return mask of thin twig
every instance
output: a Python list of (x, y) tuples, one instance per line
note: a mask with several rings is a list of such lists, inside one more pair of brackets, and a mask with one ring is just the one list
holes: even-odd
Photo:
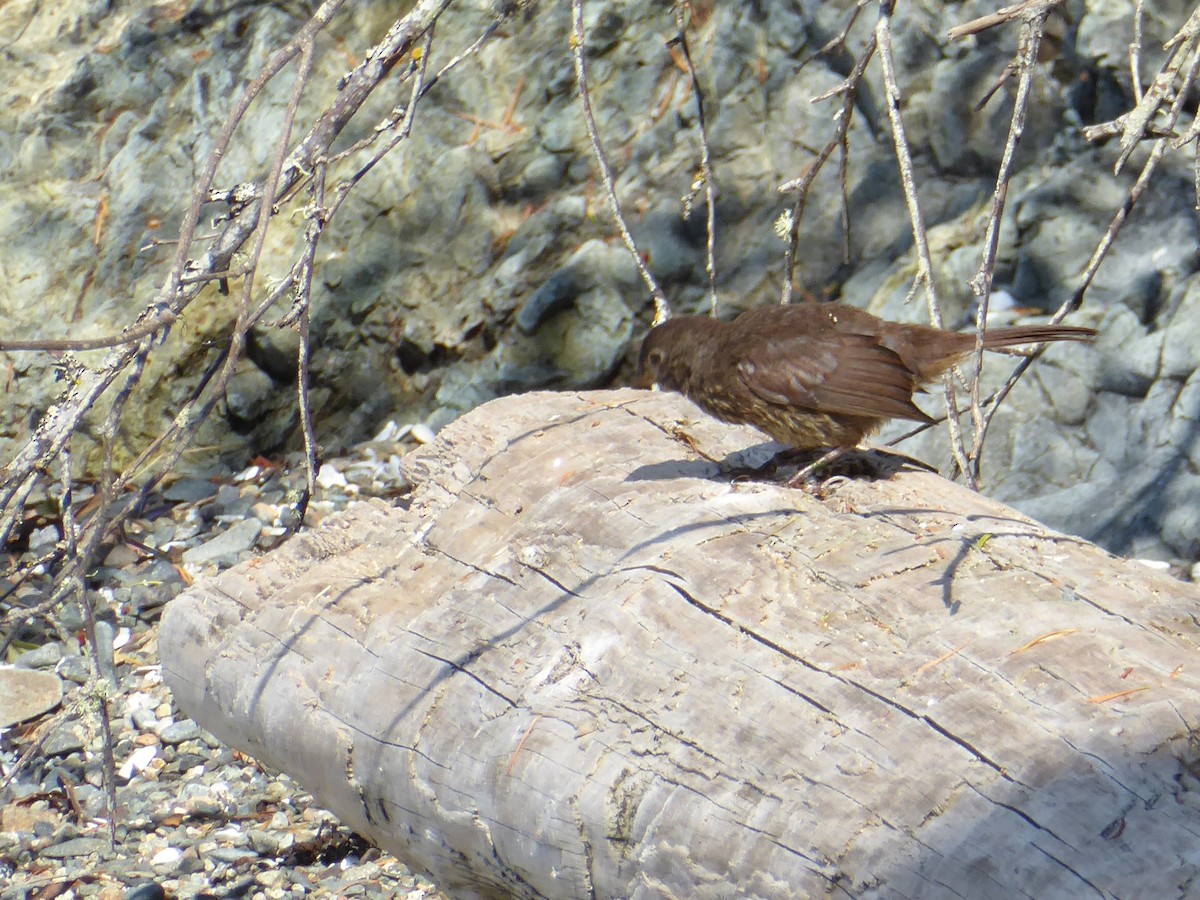
[[(1138, 178), (1129, 190), (1121, 207), (1114, 215), (1084, 270), (1077, 288), (1055, 315), (1054, 322), (1061, 321), (1062, 317), (1079, 306), (1086, 291), (1134, 206), (1148, 186), (1152, 175), (1166, 150), (1171, 143), (1170, 139), (1163, 137), (1156, 140)], [(1177, 92), (1167, 116), (1169, 127), (1173, 129), (1182, 112), (1187, 98), (1200, 70), (1200, 46), (1193, 53), (1181, 87)]]
[(1129, 54), (1131, 77), (1131, 83), (1135, 106), (1141, 102), (1143, 94), (1140, 74), (1141, 58), (1143, 14), (1143, 0), (1135, 0), (1132, 26), (1133, 34), (1129, 49)]
[(669, 305), (665, 295), (647, 267), (625, 221), (616, 192), (615, 183), (602, 146), (596, 126), (590, 101), (584, 52), (585, 38), (583, 23), (582, 0), (571, 0), (571, 29), (569, 42), (574, 59), (574, 65), (585, 124), (608, 199), (610, 207), (623, 240), (643, 280), (654, 299), (655, 310), (654, 323), (659, 323), (669, 316)]
[(960, 40), (966, 37), (977, 34), (1017, 18), (1022, 18), (1028, 20), (1045, 17), (1052, 9), (1062, 4), (1066, 0), (1025, 0), (1023, 2), (1003, 8), (993, 13), (987, 14), (948, 30), (947, 35), (951, 40)]
[(691, 55), (686, 33), (687, 27), (685, 12), (690, 6), (689, 0), (676, 0), (677, 35), (674, 42), (680, 47), (686, 65), (696, 102), (701, 161), (700, 179), (703, 183), (706, 201), (706, 270), (709, 286), (711, 315), (716, 315), (718, 302), (716, 287), (715, 241), (715, 187), (705, 115), (704, 95), (700, 85)]
[(980, 404), (980, 387), (984, 362), (984, 340), (1002, 220), (1017, 147), (1023, 132), (1037, 58), (1047, 11), (1041, 17), (1023, 21), (1020, 32), (1017, 65), (1020, 72), (1010, 125), (997, 175), (991, 210), (986, 227), (983, 254), (978, 272), (969, 284), (978, 299), (976, 337), (970, 382), (971, 413), (974, 426), (973, 442), (968, 457), (971, 468), (968, 480), (975, 484), (980, 483), (982, 453), (991, 416), (985, 421)]
[(318, 454), (309, 396), (310, 329), (311, 291), (315, 254), (328, 213), (324, 205), (326, 166), (323, 162), (317, 162), (311, 187), (312, 198), (310, 207), (308, 231), (297, 290), (299, 343), (297, 366), (297, 399), (304, 445), (306, 469), (306, 484), (304, 493), (296, 505), (294, 521), (288, 530), (298, 529), (303, 523), (309, 502), (316, 492), (316, 481), (321, 463)]
[[(432, 26), (426, 33), (420, 60), (410, 98), (395, 132), (387, 142), (348, 179), (338, 185), (325, 216), (327, 220), (335, 216), (350, 193), (366, 174), (397, 146), (410, 137), (419, 100), (426, 92), (425, 75), (434, 35), (434, 30)], [(449, 70), (450, 66), (465, 57), (467, 53), (463, 53), (440, 71), (439, 75)], [(477, 41), (476, 46), (483, 45)]]
[(856, 0), (856, 4), (847, 19), (841, 31), (822, 46), (800, 62), (796, 68), (797, 72), (819, 57), (829, 54), (838, 49), (844, 49), (849, 35), (861, 12), (873, 0)]
[[(913, 287), (923, 284), (931, 322), (935, 327), (944, 328), (940, 302), (932, 274), (932, 263), (925, 226), (919, 203), (913, 164), (900, 110), (900, 94), (894, 66), (890, 35), (890, 19), (892, 7), (890, 0), (881, 0), (875, 32), (883, 73), (887, 111), (893, 134), (894, 144), (907, 206), (910, 216), (917, 261), (917, 276)], [(948, 373), (944, 378), (944, 390), (948, 412), (947, 421), (951, 439), (951, 447), (957, 466), (966, 475), (970, 488), (977, 489), (968, 463), (964, 439), (958, 421), (958, 405), (952, 375)]]
[[(820, 171), (835, 150), (841, 148), (844, 154), (848, 153), (848, 133), (852, 120), (859, 86), (877, 46), (876, 38), (873, 32), (859, 55), (851, 72), (838, 86), (810, 101), (816, 103), (840, 94), (843, 102), (834, 117), (835, 128), (834, 134), (809, 165), (802, 176), (779, 185), (780, 192), (797, 191), (791, 211), (781, 219), (786, 225), (787, 246), (785, 251), (783, 280), (780, 300), (781, 304), (791, 303), (795, 264), (799, 241), (800, 225), (812, 185)], [(843, 221), (848, 224), (848, 212), (844, 212)], [(849, 232), (847, 227), (845, 233), (847, 242)], [(844, 210), (848, 210), (848, 204), (844, 203)]]

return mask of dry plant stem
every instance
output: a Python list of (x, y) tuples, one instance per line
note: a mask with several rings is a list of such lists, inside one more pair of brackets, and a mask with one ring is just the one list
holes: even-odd
[(654, 323), (664, 322), (669, 315), (669, 305), (665, 295), (648, 269), (625, 221), (616, 192), (614, 180), (597, 131), (590, 100), (584, 51), (585, 34), (583, 26), (582, 0), (571, 0), (571, 24), (570, 43), (585, 124), (612, 212), (624, 242), (643, 280), (654, 299), (655, 310)]
[(979, 270), (969, 284), (978, 298), (976, 341), (970, 381), (970, 397), (974, 436), (968, 457), (971, 468), (969, 479), (979, 484), (982, 453), (991, 416), (985, 421), (980, 403), (980, 386), (984, 361), (983, 338), (986, 326), (1000, 233), (1000, 225), (1005, 209), (1008, 188), (1013, 169), (1016, 148), (1022, 135), (1047, 11), (1039, 18), (1021, 23), (1018, 55), (1019, 77), (1010, 126), (998, 171), (991, 210), (985, 232), (984, 251)]
[(93, 657), (93, 671), (90, 680), (97, 707), (91, 711), (99, 716), (102, 735), (106, 810), (109, 828), (110, 849), (116, 850), (116, 764), (109, 715), (108, 686), (115, 687), (115, 672), (104, 672), (104, 661), (110, 658), (110, 648), (101, 649), (96, 630), (95, 611), (92, 594), (87, 590), (86, 579), (103, 540), (135, 507), (129, 503), (116, 515), (109, 513), (117, 500), (114, 475), (114, 456), (121, 422), (126, 406), (144, 372), (152, 341), (146, 338), (134, 359), (133, 365), (102, 426), (101, 435), (104, 453), (99, 483), (100, 489), (99, 505), (93, 514), (90, 526), (83, 531), (84, 541), (81, 547), (75, 544), (76, 532), (70, 494), (71, 482), (69, 444), (64, 449), (64, 532), (68, 540), (67, 549), (68, 563), (73, 569), (67, 576), (66, 583), (75, 585), (79, 602), (85, 614), (85, 635)]
[[(134, 357), (133, 366), (102, 425), (100, 435), (105, 451), (96, 508), (93, 512), (89, 524), (81, 530), (76, 523), (70, 497), (69, 483), (64, 489), (61, 510), (63, 521), (64, 537), (62, 545), (63, 573), (50, 597), (35, 607), (11, 610), (0, 620), (0, 624), (14, 628), (22, 622), (37, 616), (44, 616), (62, 632), (50, 613), (72, 593), (77, 593), (82, 608), (90, 612), (87, 597), (82, 594), (83, 581), (101, 542), (140, 502), (126, 502), (115, 516), (109, 512), (124, 487), (114, 476), (112, 456), (120, 420), (127, 402), (143, 373), (152, 341), (147, 337)], [(68, 441), (56, 458), (63, 469), (63, 479), (69, 477), (71, 452)], [(59, 633), (65, 644), (69, 642), (69, 636)], [(98, 658), (98, 648), (93, 645), (93, 652)]]
[(297, 365), (297, 399), (304, 444), (306, 467), (306, 484), (304, 493), (297, 504), (293, 531), (302, 525), (310, 501), (316, 491), (316, 479), (319, 472), (320, 462), (312, 419), (309, 391), (310, 327), (311, 293), (315, 253), (328, 215), (324, 206), (326, 164), (318, 160), (311, 185), (312, 198), (304, 252), (301, 262), (301, 271), (296, 293), (299, 310), (298, 328), (300, 336)]
[[(450, 60), (431, 78), (426, 81), (424, 75), (433, 34), (432, 26), (427, 35), (420, 66), (412, 65), (412, 71), (419, 71), (421, 88), (413, 91), (413, 97), (409, 105), (402, 110), (397, 109), (375, 126), (372, 134), (329, 158), (330, 165), (349, 157), (376, 143), (381, 135), (396, 128), (398, 124), (407, 121), (407, 126), (401, 125), (398, 133), (406, 136), (411, 127), (410, 111), (417, 100), (421, 99), (451, 71), (468, 58), (477, 54), (492, 36), (497, 33), (503, 20), (496, 20), (470, 45)], [(368, 167), (372, 166), (404, 138), (394, 137), (389, 143), (388, 147), (369, 162)], [(360, 171), (357, 177), (361, 177), (366, 171)]]
[[(66, 580), (84, 613), (85, 633), (92, 657), (92, 671), (84, 692), (96, 702), (87, 711), (99, 717), (102, 730), (106, 817), (108, 822), (109, 850), (116, 851), (116, 827), (115, 762), (109, 717), (108, 690), (95, 625), (95, 611), (83, 577), (86, 570), (76, 565)], [(61, 475), (61, 510), (63, 526), (63, 540), (68, 560), (78, 560), (80, 564), (86, 565), (87, 553), (80, 555), (76, 540), (77, 528), (73, 510), (71, 450), (67, 446), (60, 455)], [(106, 463), (111, 462), (111, 453), (106, 451)]]
[(798, 248), (800, 225), (812, 185), (820, 171), (835, 150), (841, 148), (843, 173), (843, 222), (846, 227), (844, 233), (848, 255), (848, 203), (845, 198), (844, 174), (848, 156), (848, 131), (852, 121), (858, 88), (876, 48), (876, 37), (872, 34), (858, 57), (850, 74), (834, 89), (810, 100), (815, 104), (838, 94), (842, 96), (842, 104), (835, 116), (835, 133), (800, 177), (785, 183), (778, 188), (782, 192), (797, 191), (791, 212), (790, 226), (784, 262), (784, 274), (780, 301), (783, 305), (792, 301), (796, 252)]
[[(61, 352), (95, 350), (129, 345), (149, 335), (155, 334), (175, 320), (175, 315), (163, 310), (158, 316), (128, 328), (119, 334), (76, 339), (9, 340), (0, 338), (0, 351), (12, 352), (31, 351), (42, 351)], [(230, 277), (235, 277), (242, 273), (230, 273), (226, 272), (207, 276), (184, 276), (180, 283), (189, 284)]]
[[(1119, 173), (1134, 150), (1146, 136), (1171, 130), (1176, 126), (1180, 109), (1179, 98), (1189, 92), (1195, 79), (1194, 58), (1197, 41), (1200, 36), (1200, 7), (1197, 7), (1182, 28), (1164, 45), (1169, 54), (1143, 96), (1134, 109), (1118, 118), (1116, 122), (1083, 130), (1085, 137), (1091, 140), (1105, 133), (1113, 125), (1120, 126), (1120, 140), (1122, 151), (1113, 170)], [(1168, 97), (1172, 97), (1171, 110), (1164, 130), (1161, 121), (1151, 125), (1151, 120), (1160, 114)], [(1181, 83), (1177, 83), (1179, 73), (1189, 55), (1193, 57), (1193, 64)]]
[(968, 36), (977, 34), (1017, 18), (1027, 19), (1043, 18), (1052, 10), (1066, 1), (1064, 0), (1025, 0), (1023, 2), (1003, 8), (995, 12), (982, 16), (949, 30), (946, 35), (952, 40), (960, 40)]
[[(339, 185), (334, 193), (334, 198), (324, 216), (324, 222), (332, 219), (340, 209), (350, 192), (371, 169), (404, 140), (408, 139), (411, 133), (419, 100), (428, 90), (425, 80), (426, 69), (432, 46), (434, 31), (432, 27), (426, 33), (421, 60), (416, 72), (416, 76), (409, 101), (395, 134), (350, 178)], [(466, 57), (465, 53), (452, 60), (451, 65)], [(476, 52), (483, 44), (478, 40), (473, 46)], [(449, 70), (449, 65), (439, 72), (438, 77)]]
[(1133, 22), (1133, 36), (1129, 48), (1129, 53), (1131, 77), (1131, 82), (1135, 105), (1141, 102), (1143, 94), (1140, 77), (1143, 13), (1144, 15), (1143, 0), (1136, 0), (1134, 5)]
[[(104, 740), (106, 799), (110, 844), (116, 845), (116, 780), (105, 665), (97, 634), (95, 612), (84, 579), (103, 539), (145, 500), (167, 470), (181, 458), (195, 425), (210, 416), (238, 360), (248, 328), (301, 277), (306, 300), (310, 292), (319, 225), (304, 257), (263, 303), (253, 306), (253, 284), (275, 203), (270, 202), (309, 174), (337, 134), (408, 46), (430, 27), (449, 1), (420, 3), (345, 81), (338, 98), (290, 158), (286, 155), (299, 101), (312, 68), (314, 38), (344, 0), (326, 3), (250, 85), (223, 125), (183, 220), (171, 273), (153, 303), (120, 336), (61, 342), (8, 342), (0, 348), (17, 349), (116, 347), (95, 371), (67, 363), (71, 386), (63, 402), (49, 411), (32, 439), (3, 470), (4, 483), (0, 490), (0, 540), (8, 540), (33, 487), (56, 456), (62, 468), (64, 541), (61, 553), (63, 565), (50, 599), (38, 609), (11, 610), (3, 619), (6, 626), (40, 614), (61, 630), (50, 611), (74, 593), (85, 613), (86, 634), (95, 667), (85, 692), (89, 714), (98, 715)], [(119, 475), (113, 470), (114, 451), (127, 402), (142, 380), (149, 355), (204, 283), (245, 274), (230, 343), (219, 353), (170, 428)], [(229, 222), (198, 261), (189, 258), (201, 207), (213, 197), (212, 185), (218, 165), (251, 103), (270, 80), (298, 53), (300, 61), (282, 132), (265, 186), (243, 186), (228, 192)], [(123, 371), (127, 376), (100, 429), (104, 455), (97, 507), (86, 526), (77, 521), (71, 493), (70, 442), (83, 418)], [(316, 471), (316, 455), (307, 394), (308, 306), (302, 312), (301, 406), (309, 464), (307, 484), (310, 497)], [(313, 189), (320, 226), (328, 219), (321, 207), (325, 170), (322, 163), (314, 179)], [(251, 237), (249, 265), (232, 270), (232, 256)], [(146, 466), (153, 466), (132, 497), (124, 493)], [(405, 115), (404, 137), (411, 127), (416, 95)], [(169, 453), (157, 455), (169, 441)]]
[[(911, 155), (900, 110), (900, 94), (895, 70), (890, 38), (890, 21), (892, 6), (891, 0), (881, 0), (879, 17), (876, 24), (875, 35), (883, 72), (887, 110), (907, 206), (909, 210), (917, 260), (917, 276), (913, 287), (923, 284), (931, 321), (935, 327), (944, 327), (937, 290), (932, 275), (932, 265), (927, 235), (920, 207)], [(969, 487), (977, 490), (978, 486), (968, 462), (964, 439), (958, 421), (958, 406), (953, 383), (953, 376), (947, 374), (943, 381), (948, 413), (947, 421), (951, 439), (951, 448), (957, 466), (966, 476)]]
[[(1055, 314), (1053, 321), (1058, 322), (1069, 312), (1077, 308), (1100, 266), (1137, 201), (1149, 185), (1150, 179), (1171, 141), (1168, 137), (1157, 138), (1136, 181), (1131, 187), (1121, 208), (1116, 212), (1082, 274), (1079, 285), (1071, 296)], [(1168, 114), (1169, 125), (1173, 128), (1183, 110), (1183, 106), (1200, 69), (1200, 47), (1193, 54), (1181, 88), (1177, 93)]]
[(690, 52), (687, 36), (686, 8), (690, 7), (686, 0), (677, 0), (676, 7), (677, 36), (675, 41), (681, 50), (688, 72), (696, 102), (699, 139), (702, 160), (700, 173), (704, 183), (706, 203), (706, 272), (709, 284), (711, 314), (716, 316), (718, 301), (716, 286), (715, 247), (715, 192), (710, 148), (706, 125), (704, 95), (701, 88)]
[(844, 48), (850, 32), (862, 11), (873, 0), (858, 0), (841, 31), (816, 51), (804, 59), (797, 67), (796, 72), (802, 69), (814, 60), (835, 50)]
[[(345, 79), (346, 85), (354, 84), (358, 74), (371, 70), (368, 63), (381, 57), (396, 58), (423, 33), (427, 35), (425, 50), (429, 49), (429, 36), (437, 17), (447, 4), (426, 1), (390, 30), (384, 42), (368, 53), (367, 60)], [(255, 309), (246, 316), (240, 332), (242, 341), (247, 330), (270, 308), (295, 285), (303, 264), (300, 259), (285, 277)], [(210, 396), (217, 396), (231, 373), (237, 355), (230, 352), (242, 346), (231, 342), (203, 378), (201, 387), (222, 373)], [(203, 390), (197, 390), (177, 415), (172, 430), (173, 434), (186, 423), (203, 421), (210, 413), (215, 402), (212, 398), (196, 412)], [(320, 130), (331, 144), (338, 131), (329, 131), (326, 124), (351, 89), (346, 86), (332, 109), (326, 111), (304, 140), (304, 145), (311, 145), (313, 135)], [(282, 196), (290, 188), (289, 177), (298, 178), (298, 173), (305, 170), (305, 164), (298, 159), (298, 151), (293, 151), (278, 178), (286, 185), (277, 189), (276, 197)], [(166, 442), (165, 435), (145, 450), (127, 472), (135, 471), (150, 460)], [(354, 110), (364, 102), (369, 92), (386, 74), (386, 69), (374, 73), (376, 79), (354, 94)], [(411, 102), (401, 132), (408, 135), (415, 107)], [(343, 193), (324, 217), (327, 223), (345, 198)], [(173, 449), (169, 465), (178, 460), (184, 448), (180, 446)], [(349, 118), (344, 109), (336, 115), (344, 124)], [(253, 193), (260, 197), (264, 192), (254, 187)], [(309, 161), (308, 168), (315, 168), (315, 161)], [(414, 88), (414, 98), (419, 93)]]

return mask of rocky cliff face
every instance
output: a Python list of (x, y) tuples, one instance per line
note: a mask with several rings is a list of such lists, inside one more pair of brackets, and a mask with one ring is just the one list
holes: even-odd
[[(590, 156), (572, 70), (567, 3), (518, 3), (484, 46), (436, 83), (419, 105), (411, 138), (369, 171), (325, 232), (314, 267), (312, 368), (318, 437), (330, 447), (365, 438), (386, 418), (438, 427), (493, 396), (545, 387), (586, 387), (618, 382), (650, 315), (649, 297), (618, 239)], [(120, 333), (156, 295), (193, 184), (238, 93), (311, 14), (309, 4), (247, 5), (208, 0), (139, 6), (65, 0), (59, 4), (12, 3), (0, 7), (0, 304), (3, 338), (74, 337)], [(1168, 153), (1088, 293), (1079, 320), (1103, 329), (1098, 347), (1057, 349), (1014, 393), (991, 438), (986, 476), (989, 491), (1118, 551), (1192, 560), (1200, 556), (1200, 441), (1200, 319), (1192, 178), (1188, 159)], [(689, 43), (704, 93), (716, 188), (717, 284), (726, 313), (778, 299), (785, 250), (772, 226), (791, 201), (777, 186), (801, 174), (832, 135), (837, 100), (810, 101), (841, 84), (876, 19), (867, 7), (841, 50), (813, 56), (842, 30), (854, 3), (694, 3)], [(1117, 146), (1085, 142), (1080, 126), (1116, 116), (1134, 104), (1128, 55), (1132, 10), (1096, 0), (1064, 3), (1050, 23), (1009, 196), (995, 284), (1016, 306), (1051, 310), (1068, 295), (1146, 157), (1143, 149), (1116, 175)], [(699, 165), (696, 100), (677, 48), (667, 46), (676, 24), (668, 3), (586, 3), (586, 46), (596, 116), (634, 237), (679, 312), (706, 306), (704, 204), (680, 214)], [(894, 41), (903, 112), (915, 156), (937, 280), (953, 325), (966, 321), (995, 174), (1012, 110), (1015, 78), (976, 110), (1017, 50), (1016, 23), (954, 43), (946, 30), (993, 8), (990, 4), (907, 3), (895, 10)], [(837, 157), (817, 178), (801, 227), (796, 283), (800, 296), (838, 296), (893, 318), (918, 318), (921, 303), (903, 304), (914, 274), (910, 235), (876, 61), (856, 99), (845, 188), (851, 228), (846, 262)], [(218, 412), (197, 437), (205, 452), (248, 455), (295, 441), (294, 331), (257, 326)], [(150, 361), (152, 374), (124, 421), (123, 452), (137, 451), (171, 419), (232, 326), (237, 307), (213, 285), (197, 298)], [(316, 45), (313, 76), (299, 108), (298, 130), (337, 95), (338, 80), (387, 29), (397, 10), (385, 4), (354, 4), (338, 13)], [(0, 427), (0, 459), (8, 460), (61, 390), (50, 353), (10, 352)], [(216, 175), (220, 189), (264, 177), (292, 87), (287, 69), (251, 108)], [(505, 4), (457, 3), (442, 13), (428, 61), (433, 73), (482, 34)], [(1144, 3), (1141, 82), (1148, 85), (1188, 11), (1186, 3)], [(304, 226), (303, 196), (282, 208), (264, 252), (259, 294), (292, 266)], [(334, 151), (366, 137), (391, 108), (408, 103), (410, 87), (398, 78), (352, 121)], [(941, 459), (944, 434), (923, 437), (917, 450)], [(351, 156), (330, 174), (331, 186), (362, 164)]]

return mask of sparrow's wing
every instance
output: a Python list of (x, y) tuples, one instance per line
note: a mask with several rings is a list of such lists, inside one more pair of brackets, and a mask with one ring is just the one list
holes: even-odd
[(933, 420), (912, 403), (912, 393), (917, 386), (914, 374), (895, 352), (881, 345), (873, 334), (825, 333), (747, 342), (738, 354), (737, 369), (746, 388), (761, 399), (770, 403), (824, 412), (876, 418), (899, 418), (927, 422)]

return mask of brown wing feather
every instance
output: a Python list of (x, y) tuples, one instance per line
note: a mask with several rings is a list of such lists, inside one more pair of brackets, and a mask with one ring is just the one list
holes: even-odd
[(827, 333), (757, 342), (739, 355), (738, 372), (746, 388), (761, 399), (770, 403), (823, 412), (875, 418), (900, 418), (929, 422), (929, 417), (913, 404), (914, 375), (895, 352), (879, 344), (878, 339), (870, 334)]

